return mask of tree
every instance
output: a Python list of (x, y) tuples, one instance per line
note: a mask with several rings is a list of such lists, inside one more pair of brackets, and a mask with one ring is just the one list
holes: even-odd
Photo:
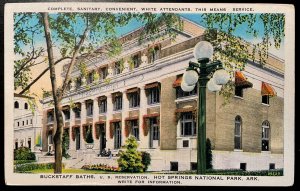
[(121, 151), (119, 159), (117, 160), (120, 168), (121, 168), (122, 171), (127, 172), (143, 172), (143, 171), (145, 167), (142, 162), (142, 153), (138, 151), (137, 150), (138, 144), (135, 137), (134, 136), (130, 136), (126, 141), (125, 146), (126, 150), (125, 151)]
[(213, 158), (212, 153), (211, 142), (209, 138), (207, 138), (206, 143), (206, 167), (207, 169), (211, 169), (213, 168), (212, 161), (212, 156)]
[[(14, 47), (15, 54), (21, 55), (22, 59), (15, 60), (15, 89), (21, 88), (21, 94), (28, 94), (30, 87), (43, 75), (50, 69), (51, 89), (57, 128), (54, 136), (55, 158), (55, 173), (61, 173), (62, 169), (62, 148), (63, 120), (61, 106), (61, 101), (64, 96), (70, 80), (70, 75), (75, 65), (81, 60), (87, 60), (100, 54), (107, 54), (110, 56), (118, 55), (121, 51), (121, 44), (116, 35), (116, 27), (120, 27), (128, 24), (130, 20), (135, 19), (146, 25), (141, 35), (141, 40), (150, 35), (150, 41), (158, 37), (156, 35), (162, 25), (166, 26), (166, 30), (168, 35), (174, 38), (176, 35), (176, 30), (182, 29), (182, 24), (178, 14), (172, 14), (162, 13), (158, 15), (149, 13), (137, 14), (128, 13), (124, 14), (100, 13), (60, 13), (56, 14), (40, 13), (17, 13), (14, 18), (15, 33), (14, 38), (15, 42)], [(267, 56), (269, 46), (272, 38), (276, 46), (279, 46), (284, 35), (284, 14), (204, 14), (199, 17), (208, 26), (205, 34), (207, 39), (212, 42), (215, 48), (216, 52), (213, 59), (220, 59), (231, 72), (237, 68), (243, 69), (249, 57), (250, 46), (239, 38), (234, 36), (234, 30), (243, 24), (248, 24), (249, 33), (255, 36), (258, 32), (254, 27), (254, 23), (260, 19), (264, 24), (263, 41), (259, 44), (254, 46), (252, 55), (258, 55), (262, 62), (265, 55)], [(55, 65), (67, 60), (69, 63), (63, 81), (62, 85), (57, 84)], [(43, 71), (39, 76), (30, 83), (30, 68), (41, 62), (48, 62), (49, 67)], [(232, 88), (232, 84), (228, 83), (220, 93), (226, 98), (231, 97)], [(36, 35), (41, 35), (46, 44), (46, 52), (42, 46), (38, 47), (36, 40)], [(60, 57), (55, 59), (54, 55), (54, 47), (59, 49)], [(32, 48), (26, 54), (23, 48), (27, 45)], [(216, 29), (216, 39), (211, 35)], [(41, 61), (37, 60), (44, 56), (46, 57)], [(223, 42), (224, 46), (220, 46)], [(97, 48), (101, 45), (101, 49)]]
[[(56, 130), (53, 138), (54, 142), (55, 156), (55, 164), (54, 173), (61, 173), (62, 169), (62, 147), (63, 121), (61, 105), (61, 101), (65, 93), (70, 80), (70, 75), (73, 70), (75, 64), (80, 60), (88, 59), (99, 54), (107, 54), (110, 56), (118, 55), (121, 51), (121, 46), (120, 42), (116, 37), (116, 32), (115, 28), (126, 25), (130, 20), (135, 19), (146, 24), (145, 28), (140, 37), (146, 37), (147, 35), (156, 34), (160, 26), (165, 25), (168, 33), (172, 38), (175, 33), (171, 28), (180, 30), (181, 24), (179, 17), (174, 14), (165, 14), (157, 15), (148, 13), (140, 14), (133, 14), (129, 13), (125, 14), (97, 13), (60, 13), (56, 14), (40, 13), (37, 14), (33, 13), (23, 13), (20, 15), (15, 15), (15, 20), (16, 26), (20, 27), (20, 33), (21, 37), (15, 35), (15, 53), (23, 54), (20, 47), (28, 44), (30, 33), (23, 30), (21, 26), (26, 23), (31, 19), (37, 22), (34, 26), (36, 31), (43, 32), (47, 51), (47, 59), (49, 66), (42, 74), (26, 87), (28, 80), (22, 85), (15, 83), (15, 86), (23, 88), (21, 94), (26, 93), (30, 86), (34, 83), (49, 69), (50, 75), (54, 112), (56, 120)], [(64, 60), (70, 60), (61, 87), (57, 83), (55, 65)], [(60, 54), (61, 58), (55, 59), (54, 54), (54, 47), (59, 47)], [(101, 39), (106, 39), (101, 50), (97, 49), (100, 45)], [(28, 75), (28, 71), (23, 70), (24, 74)]]

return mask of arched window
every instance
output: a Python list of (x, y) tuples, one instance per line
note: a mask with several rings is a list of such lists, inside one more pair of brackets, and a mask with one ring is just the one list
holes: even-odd
[(269, 151), (269, 147), (270, 135), (270, 124), (267, 120), (263, 122), (262, 125), (262, 151)]
[(19, 108), (19, 103), (20, 102), (16, 101), (14, 103), (14, 108)]
[(26, 102), (24, 105), (24, 109), (28, 109), (28, 104)]
[(234, 149), (242, 149), (242, 118), (240, 116), (236, 116), (235, 118), (235, 122), (234, 137)]

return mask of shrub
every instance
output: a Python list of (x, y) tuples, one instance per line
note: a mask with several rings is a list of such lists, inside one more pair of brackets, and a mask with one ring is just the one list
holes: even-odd
[(35, 160), (36, 158), (34, 153), (32, 152), (31, 151), (29, 148), (25, 147), (21, 147), (15, 150), (14, 151), (14, 160)]
[(118, 167), (115, 167), (104, 164), (95, 164), (93, 165), (85, 165), (81, 167), (81, 169), (88, 170), (98, 170), (109, 171), (118, 172), (122, 170)]
[(66, 158), (66, 159), (70, 158), (70, 156), (67, 152), (67, 151), (69, 147), (69, 135), (68, 131), (64, 131), (63, 135), (62, 148), (62, 156)]
[(209, 171), (208, 169), (206, 173), (210, 175), (229, 175), (246, 176), (283, 176), (283, 169), (267, 170), (250, 171), (246, 171), (239, 169), (234, 169), (218, 170), (214, 170), (210, 169)]
[(143, 170), (144, 172), (147, 171), (149, 164), (150, 166), (151, 161), (151, 157), (150, 153), (144, 151), (140, 152), (142, 153), (142, 163), (144, 166)]
[(36, 162), (35, 160), (14, 160), (14, 165), (21, 164), (29, 163)]
[(126, 142), (125, 146), (126, 150), (120, 152), (120, 156), (118, 160), (119, 167), (120, 167), (122, 171), (127, 172), (143, 172), (144, 166), (142, 163), (142, 156), (141, 152), (137, 151), (137, 148), (138, 144), (135, 137), (131, 136), (126, 140)]
[(213, 168), (212, 161), (212, 155), (211, 142), (209, 138), (206, 140), (206, 169), (211, 169)]
[[(54, 163), (28, 163), (24, 164), (19, 164), (15, 166), (15, 171), (20, 172), (24, 172), (31, 171), (37, 169), (42, 169), (40, 170), (49, 169), (53, 169), (54, 167)], [(65, 165), (63, 163), (63, 169)]]

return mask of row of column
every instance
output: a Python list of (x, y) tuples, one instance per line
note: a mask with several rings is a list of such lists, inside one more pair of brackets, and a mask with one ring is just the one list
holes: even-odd
[[(100, 150), (100, 136), (97, 140), (95, 133), (96, 128), (94, 123), (99, 121), (99, 116), (103, 115), (106, 116), (105, 128), (106, 130), (106, 148), (114, 149), (114, 143), (115, 135), (112, 140), (109, 135), (110, 131), (110, 122), (113, 118), (113, 114), (118, 113), (122, 114), (121, 124), (122, 130), (122, 145), (124, 145), (127, 137), (125, 135), (125, 118), (129, 117), (129, 110), (130, 112), (129, 103), (129, 99), (127, 99), (127, 94), (125, 89), (122, 93), (122, 110), (118, 111), (113, 111), (113, 102), (111, 93), (105, 95), (107, 99), (107, 112), (99, 115), (98, 97), (99, 99), (100, 95), (94, 98), (93, 99), (93, 106), (92, 127), (92, 131), (94, 142), (94, 150)], [(140, 107), (135, 109), (139, 111), (139, 136), (140, 140), (139, 142), (140, 148), (149, 148), (149, 134), (145, 137), (143, 134), (142, 124), (143, 122), (143, 115), (147, 114), (147, 100), (146, 93), (144, 87), (140, 87)], [(80, 150), (85, 149), (85, 139), (83, 136), (83, 130), (82, 124), (86, 124), (87, 120), (86, 99), (81, 103), (80, 136)], [(73, 141), (72, 136), (72, 128), (75, 124), (75, 113), (70, 110), (70, 126), (69, 130), (70, 140), (69, 150), (76, 150), (76, 141), (77, 140)]]

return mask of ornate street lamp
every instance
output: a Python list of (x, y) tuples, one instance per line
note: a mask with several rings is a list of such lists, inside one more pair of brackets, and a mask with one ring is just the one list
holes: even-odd
[(189, 66), (183, 76), (183, 81), (182, 79), (181, 86), (182, 90), (188, 92), (193, 90), (198, 82), (198, 118), (197, 143), (197, 174), (205, 174), (206, 168), (206, 85), (209, 90), (215, 92), (221, 90), (222, 85), (226, 84), (230, 77), (228, 73), (224, 70), (221, 61), (209, 62), (213, 54), (213, 47), (208, 41), (202, 41), (197, 43), (194, 49), (194, 56), (198, 62), (189, 62)]

